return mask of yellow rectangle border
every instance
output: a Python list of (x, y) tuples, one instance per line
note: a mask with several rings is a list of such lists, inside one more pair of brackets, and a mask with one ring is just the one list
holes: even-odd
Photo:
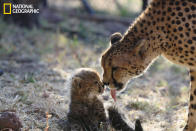
[[(4, 6), (3, 14), (11, 14), (11, 3), (4, 3), (4, 5), (3, 8)], [(5, 10), (5, 6), (10, 6), (10, 12), (6, 12)]]

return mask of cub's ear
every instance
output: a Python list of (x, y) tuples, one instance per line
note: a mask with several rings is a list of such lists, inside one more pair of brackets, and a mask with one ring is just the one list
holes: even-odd
[(140, 40), (136, 43), (135, 52), (143, 59), (145, 57), (144, 54), (148, 47), (146, 46), (148, 46), (146, 42), (146, 39), (142, 39)]
[(110, 36), (111, 45), (112, 44), (113, 44), (119, 41), (119, 39), (120, 41), (122, 37), (121, 33), (117, 32), (113, 34)]
[(73, 77), (72, 80), (72, 87), (77, 88), (81, 88), (81, 80), (82, 82), (81, 78), (77, 77)]

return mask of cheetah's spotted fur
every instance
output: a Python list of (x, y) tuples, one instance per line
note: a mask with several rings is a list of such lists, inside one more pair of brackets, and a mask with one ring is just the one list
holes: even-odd
[(194, 131), (196, 127), (196, 0), (152, 0), (151, 4), (148, 7), (138, 18), (130, 27), (126, 33), (122, 37), (120, 33), (116, 33), (111, 36), (111, 46), (103, 53), (102, 58), (102, 66), (104, 70), (103, 79), (104, 83), (110, 85), (110, 88), (115, 88), (119, 90), (123, 89), (126, 83), (129, 79), (139, 75), (143, 73), (149, 66), (152, 61), (156, 58), (161, 55), (174, 63), (182, 65), (190, 69), (191, 88), (190, 95), (189, 111), (187, 124), (184, 129), (184, 131)]

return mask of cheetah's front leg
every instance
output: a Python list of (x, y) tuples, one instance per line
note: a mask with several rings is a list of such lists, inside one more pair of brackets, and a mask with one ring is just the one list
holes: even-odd
[(188, 118), (187, 124), (184, 129), (184, 131), (195, 131), (196, 125), (196, 69), (194, 70), (190, 70), (190, 74), (191, 84), (190, 82), (191, 86), (190, 97), (189, 109)]

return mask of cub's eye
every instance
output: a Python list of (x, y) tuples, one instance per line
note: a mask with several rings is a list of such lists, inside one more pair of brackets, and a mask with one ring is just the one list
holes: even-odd
[(99, 86), (99, 84), (96, 80), (94, 83), (98, 86)]

